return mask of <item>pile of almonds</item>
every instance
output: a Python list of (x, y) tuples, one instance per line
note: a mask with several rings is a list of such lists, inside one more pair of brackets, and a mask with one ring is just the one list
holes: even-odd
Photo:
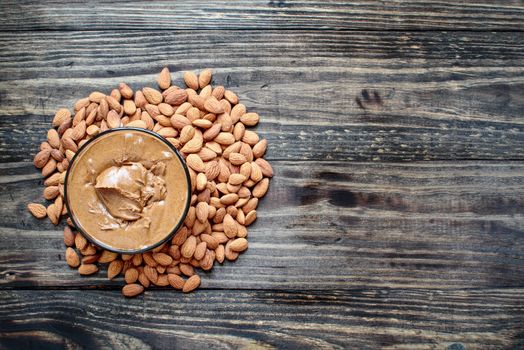
[(256, 220), (258, 200), (266, 194), (273, 171), (269, 163), (263, 158), (268, 142), (246, 127), (256, 126), (259, 120), (258, 113), (248, 113), (245, 105), (239, 103), (237, 95), (221, 86), (211, 87), (212, 71), (206, 68), (198, 76), (191, 71), (184, 74), (186, 89), (171, 85), (171, 73), (164, 67), (157, 79), (159, 90), (149, 87), (134, 91), (123, 82), (108, 95), (101, 92), (92, 92), (88, 97), (78, 100), (74, 106), (74, 117), (67, 108), (58, 109), (53, 119), (52, 126), (34, 159), (34, 165), (41, 169), (45, 187), (43, 197), (51, 203), (47, 206), (35, 203), (28, 204), (28, 209), (37, 218), (48, 217), (55, 226), (68, 213), (64, 204), (64, 178), (70, 162), (78, 148), (99, 133), (112, 128), (125, 126), (149, 129), (164, 137), (179, 150), (189, 167), (192, 194), (191, 205), (183, 226), (170, 241), (146, 253), (130, 255), (114, 253), (93, 245), (77, 232), (69, 217), (64, 232), (64, 242), (67, 247), (65, 256), (69, 267), (78, 268), (80, 275), (90, 275), (99, 271), (99, 264), (108, 264), (107, 277), (111, 280), (123, 273), (126, 283), (121, 292), (128, 297), (136, 296), (151, 285), (169, 286), (189, 293), (200, 285), (200, 278), (195, 272), (195, 268), (209, 271), (216, 261), (235, 260), (248, 246), (246, 227)]

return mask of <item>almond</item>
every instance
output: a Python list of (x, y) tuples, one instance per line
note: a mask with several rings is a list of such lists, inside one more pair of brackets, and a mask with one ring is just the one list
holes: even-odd
[(110, 262), (110, 263), (107, 270), (107, 276), (109, 280), (113, 280), (112, 279), (120, 274), (123, 268), (123, 266), (124, 264), (122, 260), (118, 259)]
[(189, 236), (184, 243), (181, 248), (181, 254), (183, 257), (190, 258), (192, 257), (196, 248), (196, 244), (197, 244), (195, 236)]
[(231, 133), (225, 132), (220, 132), (214, 139), (214, 141), (222, 145), (230, 145), (234, 143), (235, 143), (235, 141), (234, 137)]
[(246, 106), (240, 103), (233, 107), (230, 113), (230, 115), (233, 121), (233, 123), (235, 123), (239, 121), (242, 115), (244, 115), (246, 112)]
[(88, 106), (90, 102), (88, 97), (85, 98), (81, 99), (75, 102), (74, 108), (76, 112), (77, 111)]
[(66, 121), (71, 119), (71, 112), (66, 108), (61, 108), (56, 112), (52, 122), (52, 126), (54, 127), (58, 127), (59, 126)]
[(164, 68), (163, 68), (159, 75), (157, 79), (158, 86), (163, 90), (168, 89), (171, 84), (171, 77), (169, 69), (166, 67)]
[(66, 246), (71, 247), (75, 244), (75, 236), (70, 227), (69, 226), (65, 226), (63, 233), (63, 237), (64, 243)]
[(271, 166), (266, 160), (262, 158), (258, 158), (255, 162), (260, 168), (263, 175), (267, 177), (272, 177), (273, 175), (273, 170)]
[(222, 105), (220, 103), (214, 96), (209, 96), (211, 97), (206, 98), (204, 102), (204, 107), (207, 111), (215, 114), (219, 114), (224, 113), (224, 109)]
[(78, 272), (82, 275), (90, 275), (95, 273), (98, 271), (98, 267), (96, 265), (92, 264), (83, 264), (78, 268)]
[(198, 275), (194, 275), (190, 277), (185, 283), (182, 290), (185, 294), (194, 290), (200, 285), (201, 281), (200, 277)]
[(172, 257), (165, 253), (154, 253), (153, 256), (154, 260), (159, 264), (165, 266), (167, 266), (171, 264), (173, 260)]
[(180, 130), (181, 129), (188, 125), (191, 125), (191, 121), (183, 115), (175, 114), (170, 118), (170, 122), (173, 127)]
[(229, 178), (228, 182), (233, 185), (239, 185), (241, 184), (247, 179), (245, 175), (239, 174), (231, 174)]
[(128, 284), (123, 287), (122, 290), (122, 294), (126, 297), (134, 297), (140, 294), (144, 291), (144, 287), (141, 285), (140, 284), (132, 283), (133, 284)]
[(231, 242), (229, 248), (234, 251), (239, 252), (241, 252), (247, 249), (248, 247), (248, 241), (244, 238), (237, 238)]
[(194, 90), (197, 90), (199, 86), (199, 83), (197, 75), (193, 72), (189, 71), (187, 72), (185, 72), (183, 78), (186, 85), (190, 88)]
[(236, 222), (230, 214), (226, 214), (224, 218), (223, 225), (224, 223), (224, 232), (228, 238), (233, 238), (236, 236), (237, 232), (237, 226)]
[(209, 205), (205, 202), (199, 202), (196, 206), (196, 215), (197, 219), (203, 223), (207, 221), (209, 213)]
[(244, 164), (247, 160), (245, 156), (244, 155), (239, 153), (234, 152), (229, 155), (229, 161), (234, 165), (240, 165)]
[(226, 90), (224, 93), (224, 98), (232, 104), (234, 105), (238, 103), (238, 98), (236, 94), (232, 91), (230, 90)]
[(104, 250), (101, 254), (98, 260), (98, 262), (103, 263), (108, 263), (115, 260), (118, 256), (118, 254), (117, 253), (106, 250)]
[(137, 108), (133, 100), (127, 99), (125, 99), (123, 103), (124, 109), (124, 113), (128, 115), (133, 115), (136, 111)]
[(49, 160), (51, 152), (49, 149), (46, 149), (42, 150), (35, 155), (33, 162), (34, 166), (38, 168), (43, 168)]
[(168, 274), (168, 280), (170, 285), (174, 288), (180, 290), (184, 287), (185, 281), (183, 278), (176, 274)]
[(198, 155), (194, 154), (189, 154), (186, 159), (186, 162), (188, 166), (197, 172), (204, 172), (205, 170), (205, 166), (202, 160)]
[(62, 209), (61, 207), (59, 208), (53, 203), (48, 206), (46, 210), (47, 214), (47, 215), (52, 223), (55, 225), (57, 225), (59, 221), (59, 217), (61, 214)]
[(163, 101), (163, 97), (161, 93), (157, 90), (149, 87), (146, 87), (142, 89), (142, 93), (143, 93), (145, 98), (150, 104), (157, 105)]
[(58, 196), (60, 192), (58, 186), (49, 186), (45, 188), (43, 194), (44, 198), (48, 200), (52, 200)]
[(84, 138), (86, 132), (86, 128), (87, 126), (85, 120), (82, 120), (74, 127), (72, 132), (71, 137), (74, 141), (78, 141)]
[(58, 149), (60, 146), (60, 137), (55, 129), (49, 129), (47, 133), (47, 141), (53, 148)]
[(240, 120), (244, 125), (249, 126), (255, 126), (259, 121), (259, 117), (258, 113), (246, 113), (240, 117)]
[(171, 117), (175, 112), (175, 111), (172, 106), (166, 103), (161, 103), (158, 105), (158, 109), (161, 114), (167, 117)]
[(211, 69), (204, 69), (200, 74), (198, 78), (199, 87), (202, 89), (203, 88), (207, 86), (211, 81), (212, 77), (212, 73)]
[(119, 86), (119, 90), (122, 97), (125, 98), (129, 99), (132, 98), (133, 94), (133, 90), (126, 84), (124, 83), (120, 83)]
[[(188, 96), (186, 91), (177, 87), (173, 86), (163, 92), (164, 101), (168, 104), (174, 106), (183, 104), (187, 100)], [(181, 113), (177, 109), (176, 113)]]
[(212, 91), (212, 95), (218, 100), (222, 99), (224, 95), (225, 89), (223, 86), (216, 86)]
[(47, 162), (44, 166), (41, 171), (43, 177), (46, 177), (50, 175), (55, 172), (57, 164), (56, 160), (52, 158), (49, 158)]
[(201, 260), (205, 255), (206, 254), (207, 246), (206, 242), (200, 242), (196, 247), (194, 254), (194, 258), (197, 260)]
[(137, 269), (133, 268), (129, 268), (125, 271), (124, 278), (126, 282), (126, 283), (131, 284), (137, 281), (139, 276), (139, 272)]
[(255, 197), (260, 198), (264, 196), (267, 192), (269, 185), (269, 180), (268, 178), (264, 178), (259, 182), (255, 186), (252, 191), (252, 195)]
[(259, 142), (259, 136), (254, 132), (250, 130), (247, 130), (244, 132), (244, 136), (242, 137), (242, 141), (250, 145), (250, 146), (254, 146), (255, 144)]
[(158, 273), (156, 269), (155, 268), (148, 265), (144, 267), (144, 272), (146, 276), (150, 281), (151, 282), (155, 284), (158, 279)]
[(75, 250), (70, 247), (69, 246), (66, 250), (65, 256), (67, 264), (71, 267), (75, 268), (79, 266), (80, 264), (80, 259), (78, 255)]
[(261, 140), (253, 146), (252, 152), (254, 157), (257, 158), (259, 158), (263, 156), (266, 151), (267, 147), (267, 140), (265, 139), (263, 139)]
[(27, 205), (27, 207), (30, 213), (35, 217), (40, 219), (45, 217), (47, 216), (47, 212), (45, 206), (35, 203), (31, 203)]
[(120, 116), (116, 111), (112, 110), (108, 112), (107, 119), (107, 124), (110, 129), (120, 127), (121, 125), (121, 120)]
[(92, 92), (89, 96), (89, 100), (92, 102), (96, 103), (100, 103), (100, 101), (106, 97), (106, 95), (100, 92), (96, 91), (94, 92)]
[(247, 226), (254, 222), (255, 221), (257, 216), (256, 215), (256, 210), (252, 210), (245, 215), (245, 225)]
[(135, 120), (130, 122), (125, 126), (127, 127), (131, 127), (147, 129), (147, 125), (145, 121), (141, 120)]

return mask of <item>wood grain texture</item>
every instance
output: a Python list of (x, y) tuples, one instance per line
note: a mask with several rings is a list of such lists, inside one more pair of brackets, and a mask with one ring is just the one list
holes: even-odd
[(461, 291), (430, 291), (387, 289), (380, 290), (367, 289), (358, 291), (288, 292), (241, 291), (203, 291), (186, 295), (173, 291), (150, 291), (134, 300), (123, 300), (120, 291), (0, 291), (0, 345), (9, 348), (50, 348), (55, 349), (117, 347), (121, 349), (178, 348), (194, 348), (225, 349), (238, 348), (261, 349), (286, 348), (297, 349), (340, 349), (347, 348), (370, 349), (441, 349), (468, 348), (516, 349), (522, 347), (522, 324), (524, 320), (524, 298), (522, 289), (500, 289)]
[(85, 3), (54, 1), (2, 1), (0, 8), (5, 17), (0, 26), (0, 30), (82, 30), (103, 29), (120, 30), (141, 28), (160, 29), (196, 29), (201, 30), (221, 28), (242, 29), (350, 29), (387, 30), (403, 29), (432, 30), (446, 30), (471, 29), (480, 31), (499, 30), (524, 30), (524, 4), (521, 0), (471, 1), (435, 0), (415, 1), (385, 1), (373, 0), (353, 2), (347, 1), (297, 1), (275, 0), (240, 1), (197, 1), (193, 0), (173, 3), (162, 1), (135, 1), (131, 3), (123, 1), (97, 1)]
[[(228, 262), (203, 275), (202, 288), (253, 289), (335, 289), (373, 287), (425, 288), (434, 289), (490, 287), (520, 287), (524, 278), (524, 196), (524, 163), (472, 162), (458, 164), (441, 162), (401, 163), (350, 163), (273, 161), (276, 173), (267, 196), (261, 203), (257, 221), (249, 230), (250, 249), (234, 263)], [(26, 203), (40, 199), (42, 189), (37, 171), (28, 163), (13, 163), (0, 169), (0, 202), (5, 203), (0, 209), (2, 242), (0, 249), (0, 285), (5, 288), (32, 288), (121, 285), (122, 278), (112, 282), (107, 281), (105, 271), (84, 279), (65, 264), (62, 233), (48, 222), (35, 219), (26, 211)]]
[(524, 53), (521, 33), (374, 33), (321, 31), (291, 32), (268, 31), (263, 33), (240, 31), (179, 32), (175, 33), (142, 31), (117, 33), (104, 31), (63, 33), (49, 32), (0, 34), (0, 41), (7, 48), (0, 53), (0, 99), (0, 138), (8, 140), (0, 145), (0, 159), (4, 161), (23, 161), (34, 152), (34, 144), (44, 132), (55, 110), (62, 106), (71, 106), (75, 100), (94, 90), (108, 91), (123, 80), (135, 87), (154, 85), (155, 76), (164, 65), (171, 67), (175, 81), (180, 84), (183, 70), (211, 66), (216, 70), (214, 82), (232, 88), (249, 108), (262, 114), (261, 134), (273, 145), (268, 155), (270, 159), (306, 159), (407, 161), (414, 160), (501, 159), (523, 160), (524, 151)]

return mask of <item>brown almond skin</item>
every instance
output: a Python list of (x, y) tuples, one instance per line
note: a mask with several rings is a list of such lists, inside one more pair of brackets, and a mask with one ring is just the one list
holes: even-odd
[(200, 285), (201, 281), (200, 277), (197, 275), (193, 275), (186, 281), (182, 289), (182, 290), (184, 293), (188, 293), (194, 290)]
[(70, 247), (69, 246), (66, 250), (65, 256), (67, 264), (71, 267), (74, 268), (78, 267), (80, 264), (80, 260), (75, 250)]
[(144, 287), (141, 285), (140, 284), (132, 283), (133, 284), (128, 284), (123, 287), (122, 290), (122, 294), (126, 297), (134, 297), (140, 294), (144, 291)]
[(92, 264), (83, 264), (78, 268), (78, 272), (82, 275), (90, 275), (95, 273), (98, 271), (98, 267), (96, 265)]

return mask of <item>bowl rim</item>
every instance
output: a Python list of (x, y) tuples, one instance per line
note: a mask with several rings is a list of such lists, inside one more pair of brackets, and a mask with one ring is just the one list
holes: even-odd
[(90, 242), (104, 249), (121, 254), (137, 254), (146, 252), (152, 250), (168, 241), (180, 228), (184, 222), (190, 207), (191, 197), (192, 193), (191, 188), (191, 180), (187, 164), (176, 147), (163, 137), (157, 133), (147, 129), (132, 127), (117, 127), (102, 132), (85, 142), (77, 151), (71, 160), (68, 169), (72, 167), (77, 157), (87, 146), (100, 137), (118, 131), (137, 131), (151, 135), (167, 145), (172, 150), (179, 160), (181, 164), (185, 174), (188, 191), (183, 212), (179, 221), (172, 231), (159, 241), (145, 247), (137, 249), (119, 249), (108, 245), (95, 238), (86, 232), (70, 209), (67, 193), (67, 186), (70, 172), (66, 170), (66, 175), (64, 181), (64, 201), (69, 216), (76, 229)]

